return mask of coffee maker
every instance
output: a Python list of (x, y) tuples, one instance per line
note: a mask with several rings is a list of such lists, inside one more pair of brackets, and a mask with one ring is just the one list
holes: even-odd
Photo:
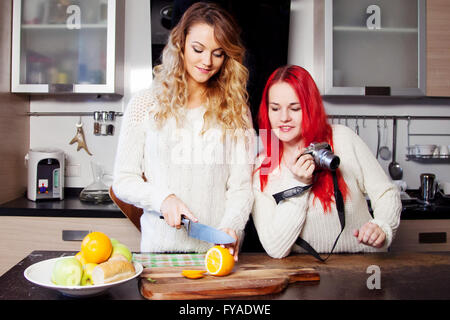
[(44, 199), (64, 199), (64, 178), (65, 158), (63, 150), (52, 148), (33, 148), (35, 149), (30, 149), (25, 158), (28, 168), (28, 176), (27, 199), (34, 201)]

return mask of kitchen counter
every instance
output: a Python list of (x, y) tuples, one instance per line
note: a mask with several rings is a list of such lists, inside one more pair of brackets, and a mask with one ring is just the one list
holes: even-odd
[[(450, 253), (384, 253), (362, 254), (336, 254), (330, 257), (326, 263), (319, 262), (309, 255), (299, 254), (292, 255), (284, 259), (273, 259), (262, 253), (242, 253), (238, 263), (247, 264), (263, 264), (268, 268), (313, 267), (317, 269), (321, 277), (320, 282), (303, 282), (290, 284), (282, 293), (250, 297), (246, 299), (283, 300), (395, 300), (401, 299), (446, 300), (450, 299)], [(23, 275), (24, 270), (29, 266), (37, 262), (51, 258), (74, 254), (76, 252), (50, 251), (34, 251), (0, 277), (0, 300), (18, 299), (23, 300), (61, 300), (74, 299), (65, 296), (56, 291), (37, 286), (27, 281)], [(113, 288), (101, 295), (88, 299), (103, 300), (144, 300), (138, 289), (138, 279), (134, 279), (128, 282)], [(369, 266), (376, 266), (380, 268), (379, 288), (368, 289), (367, 283), (374, 283), (367, 279), (374, 275), (373, 271), (367, 272)], [(247, 298), (238, 298), (244, 300)]]
[(32, 201), (23, 196), (16, 199), (0, 205), (0, 215), (7, 216), (31, 216), (54, 217), (68, 217), (81, 218), (85, 217), (94, 218), (126, 218), (117, 206), (112, 202), (100, 204), (96, 204), (80, 201), (79, 194), (82, 189), (80, 188), (65, 188), (65, 196), (63, 200), (46, 200)]
[[(0, 205), (0, 216), (42, 217), (87, 218), (126, 218), (116, 205), (112, 203), (100, 204), (92, 204), (80, 201), (78, 195), (82, 189), (69, 188), (65, 188), (65, 200), (30, 201), (24, 196), (4, 204)], [(425, 206), (419, 205), (415, 199), (403, 202), (403, 209), (401, 215), (401, 219), (413, 223), (422, 220), (428, 222), (434, 222), (440, 225), (439, 220), (446, 219), (450, 219), (450, 200), (437, 195), (434, 206)], [(245, 237), (242, 245), (241, 252), (265, 252), (260, 242), (251, 215), (245, 229)], [(411, 232), (409, 228), (406, 236), (408, 244), (417, 242), (417, 233), (410, 236)], [(428, 249), (419, 251), (447, 251), (440, 244), (427, 246), (439, 246), (439, 248), (432, 250)], [(418, 194), (418, 190), (407, 190), (411, 197), (416, 197)], [(431, 232), (425, 226), (414, 231), (421, 232)], [(441, 232), (448, 232), (444, 230), (435, 230), (434, 226), (432, 231)], [(12, 265), (15, 261), (11, 261), (8, 267)], [(44, 249), (59, 249), (59, 248), (46, 248)], [(34, 249), (42, 248), (44, 247), (34, 247)], [(397, 237), (397, 241), (403, 237)], [(411, 251), (416, 251), (417, 248)], [(71, 248), (64, 248), (70, 250)]]
[(439, 193), (436, 193), (434, 200), (429, 204), (426, 205), (416, 199), (419, 197), (419, 190), (408, 190), (408, 195), (412, 198), (408, 200), (402, 200), (402, 208), (401, 219), (404, 220), (434, 219), (450, 219), (450, 198)]
[[(119, 208), (112, 202), (103, 204), (95, 204), (79, 201), (79, 194), (82, 188), (65, 188), (65, 200), (50, 200), (32, 201), (23, 196), (16, 199), (0, 205), (0, 215), (9, 216), (32, 216), (55, 217), (71, 217), (112, 218), (126, 218), (121, 212)], [(410, 200), (402, 200), (403, 207), (400, 219), (407, 220), (430, 219), (450, 219), (450, 198), (445, 198), (438, 193), (435, 200), (432, 205), (425, 206), (417, 202), (418, 190), (408, 190), (407, 193), (413, 198)]]

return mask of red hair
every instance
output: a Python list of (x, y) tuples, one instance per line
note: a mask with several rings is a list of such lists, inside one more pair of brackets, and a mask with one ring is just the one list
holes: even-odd
[[(333, 147), (332, 129), (327, 120), (327, 117), (318, 88), (309, 73), (303, 68), (294, 65), (281, 67), (274, 71), (269, 78), (264, 89), (259, 110), (258, 121), (260, 133), (268, 136), (261, 136), (265, 153), (265, 157), (261, 165), (257, 170), (260, 170), (260, 187), (263, 191), (268, 181), (268, 175), (280, 164), (283, 153), (283, 146), (272, 132), (268, 114), (268, 92), (272, 85), (278, 82), (284, 82), (289, 84), (295, 92), (300, 102), (302, 114), (301, 132), (303, 144), (306, 146), (313, 142), (328, 142)], [(313, 202), (318, 198), (323, 207), (325, 212), (330, 212), (334, 196), (334, 186), (331, 172), (328, 170), (319, 170), (315, 172), (315, 181), (311, 189), (314, 196)], [(339, 188), (345, 200), (348, 193), (347, 186), (338, 168), (337, 173)], [(276, 158), (276, 148), (280, 149)]]

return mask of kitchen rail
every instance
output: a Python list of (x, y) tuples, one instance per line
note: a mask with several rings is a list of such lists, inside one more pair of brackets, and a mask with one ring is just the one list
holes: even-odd
[[(450, 136), (450, 133), (444, 132), (435, 132), (431, 133), (419, 132), (411, 132), (410, 127), (412, 120), (450, 120), (450, 116), (422, 116), (400, 115), (327, 115), (333, 121), (338, 118), (338, 124), (343, 118), (345, 121), (345, 125), (348, 126), (348, 119), (355, 119), (355, 130), (359, 135), (359, 120), (362, 120), (362, 127), (366, 128), (365, 120), (371, 119), (372, 120), (377, 120), (377, 125), (382, 120), (384, 120), (386, 128), (386, 120), (392, 120), (394, 125), (399, 120), (407, 120), (407, 146), (408, 153), (406, 156), (406, 161), (413, 161), (427, 163), (450, 163), (450, 157), (448, 154), (442, 155), (431, 155), (427, 156), (411, 154), (413, 146), (411, 147), (410, 138), (415, 136), (434, 137), (432, 136), (442, 137), (446, 137)], [(395, 142), (396, 138), (395, 136), (393, 141)]]
[[(94, 116), (95, 112), (94, 111), (92, 112), (27, 112), (26, 115), (29, 116)], [(115, 112), (115, 116), (123, 116), (123, 113), (121, 112)]]
[(386, 119), (411, 120), (450, 120), (450, 116), (418, 116), (402, 115), (396, 116), (398, 115), (328, 115), (329, 118), (336, 119), (360, 119), (364, 121), (366, 119)]

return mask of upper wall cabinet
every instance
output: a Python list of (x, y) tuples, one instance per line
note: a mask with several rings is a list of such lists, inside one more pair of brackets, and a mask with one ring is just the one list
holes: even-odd
[(123, 94), (123, 64), (124, 0), (13, 0), (12, 69), (12, 76), (11, 91), (19, 93), (76, 93), (99, 94)]
[(446, 97), (450, 97), (450, 9), (450, 0), (427, 0), (427, 96)]
[(315, 6), (316, 32), (315, 37), (316, 55), (315, 69), (323, 95), (367, 95), (420, 96), (425, 95), (426, 80), (425, 37), (425, 0), (319, 0), (314, 2)]

